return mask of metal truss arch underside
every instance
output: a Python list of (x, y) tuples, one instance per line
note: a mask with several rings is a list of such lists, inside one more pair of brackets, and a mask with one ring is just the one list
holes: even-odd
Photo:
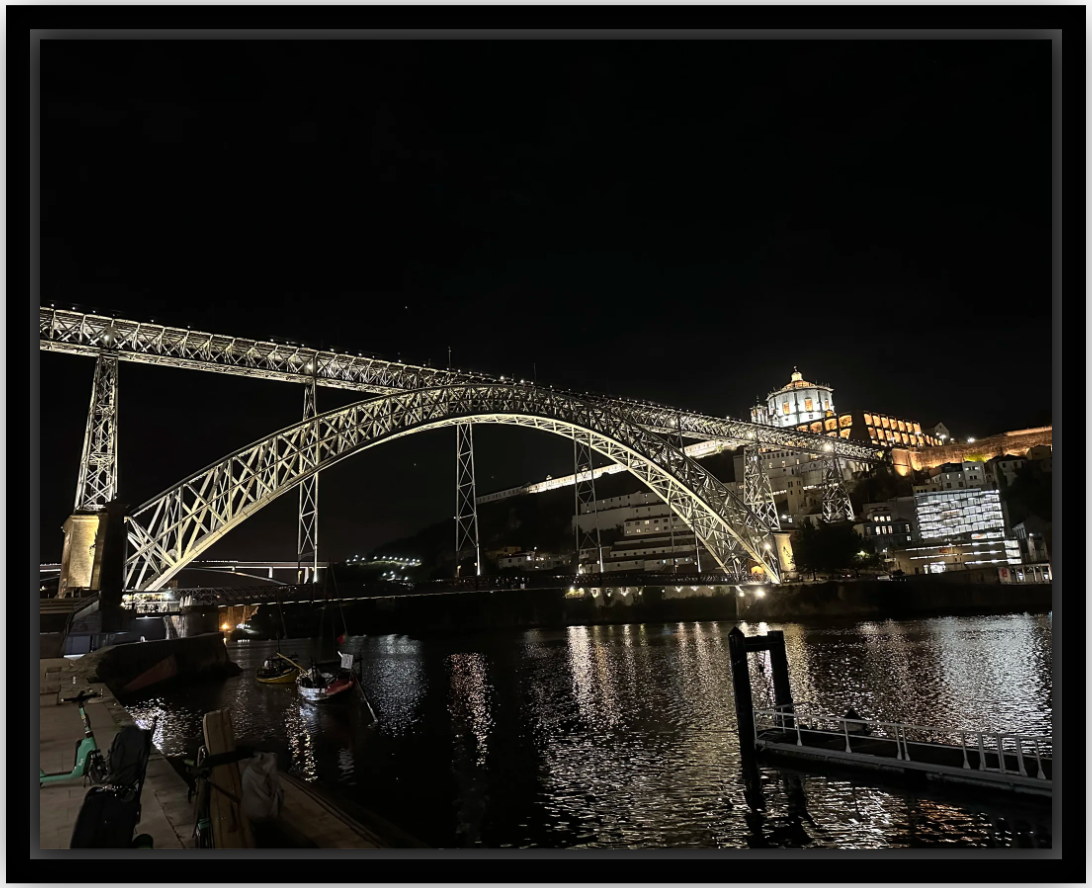
[[(501, 384), (452, 386), (398, 393), (360, 402), (288, 427), (235, 452), (186, 479), (131, 512), (127, 526), (126, 588), (153, 591), (248, 517), (316, 473), (368, 448), (410, 434), (467, 422), (517, 425), (571, 438), (575, 429), (588, 433), (593, 449), (632, 472), (678, 514), (726, 571), (738, 574), (746, 561), (756, 561), (773, 583), (780, 580), (769, 528), (713, 475), (654, 432), (648, 431), (614, 405), (533, 387)], [(308, 459), (308, 451), (317, 446), (318, 460)], [(318, 425), (318, 445), (308, 434)]]

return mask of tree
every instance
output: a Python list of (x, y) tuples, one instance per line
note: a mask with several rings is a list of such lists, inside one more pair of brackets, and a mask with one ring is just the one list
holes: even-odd
[(1018, 469), (1011, 484), (1002, 488), (1001, 495), (1008, 508), (1010, 522), (1015, 525), (1033, 516), (1047, 522), (1052, 522), (1052, 493), (1051, 476), (1039, 470), (1033, 461), (1029, 461)]
[[(822, 524), (815, 526), (809, 522), (801, 526), (794, 534), (792, 542), (794, 568), (801, 573), (812, 573), (813, 580), (818, 572), (830, 574), (842, 569), (858, 568), (873, 563), (870, 559), (876, 557), (867, 543), (847, 524)], [(864, 562), (860, 554), (863, 550), (866, 554)]]
[(913, 495), (913, 479), (898, 475), (889, 464), (882, 463), (875, 466), (869, 475), (859, 480), (850, 493), (851, 501), (857, 511), (862, 511), (865, 503), (885, 502), (900, 497)]

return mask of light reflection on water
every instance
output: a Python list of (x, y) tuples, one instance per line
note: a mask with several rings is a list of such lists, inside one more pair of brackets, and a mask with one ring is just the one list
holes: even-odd
[[(282, 766), (392, 820), (436, 847), (833, 847), (878, 848), (926, 845), (997, 846), (1049, 844), (1049, 814), (1003, 802), (1001, 808), (910, 795), (816, 775), (794, 776), (764, 769), (764, 811), (750, 806), (741, 783), (727, 642), (732, 623), (687, 623), (584, 627), (424, 639), (389, 636), (352, 638), (346, 647), (364, 656), (364, 685), (380, 720), (377, 726), (357, 704), (314, 706), (298, 701), (294, 686), (259, 685), (252, 676), (274, 643), (228, 646), (245, 674), (213, 686), (179, 688), (129, 704), (139, 721), (159, 716), (155, 743), (167, 755), (191, 754), (199, 741), (201, 714), (213, 708), (231, 707), (239, 742), (277, 751)], [(1016, 615), (861, 623), (844, 628), (742, 623), (745, 634), (784, 630), (794, 697), (838, 714), (851, 706), (867, 717), (929, 725), (948, 730), (1006, 730), (1049, 735), (1052, 703), (1050, 621), (1045, 617)], [(768, 655), (752, 678), (756, 705), (771, 699)], [(310, 642), (295, 641), (305, 658), (311, 654)]]

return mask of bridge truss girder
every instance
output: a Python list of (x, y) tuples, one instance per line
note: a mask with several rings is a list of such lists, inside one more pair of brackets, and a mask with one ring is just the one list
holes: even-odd
[[(416, 390), (363, 401), (282, 430), (237, 451), (186, 479), (131, 512), (127, 526), (130, 553), (126, 562), (126, 588), (152, 592), (253, 513), (314, 474), (372, 446), (420, 431), (473, 421), (516, 425), (572, 438), (575, 429), (589, 432), (593, 450), (625, 467), (672, 507), (726, 572), (740, 577), (742, 565), (750, 559), (763, 567), (771, 582), (780, 581), (776, 560), (771, 557), (768, 527), (713, 475), (660, 436), (640, 425), (637, 417), (614, 402), (574, 396), (539, 387), (498, 384), (481, 384)], [(307, 433), (317, 425), (318, 443), (311, 443)], [(318, 447), (318, 462), (306, 456), (310, 447)]]

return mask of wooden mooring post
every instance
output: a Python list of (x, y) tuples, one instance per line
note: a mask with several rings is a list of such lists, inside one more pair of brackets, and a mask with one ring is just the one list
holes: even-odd
[(745, 782), (752, 790), (759, 787), (754, 712), (748, 656), (751, 652), (770, 651), (775, 704), (786, 712), (785, 727), (794, 727), (793, 701), (789, 679), (787, 658), (783, 631), (771, 631), (763, 636), (745, 636), (738, 627), (733, 627), (728, 637), (741, 760)]

